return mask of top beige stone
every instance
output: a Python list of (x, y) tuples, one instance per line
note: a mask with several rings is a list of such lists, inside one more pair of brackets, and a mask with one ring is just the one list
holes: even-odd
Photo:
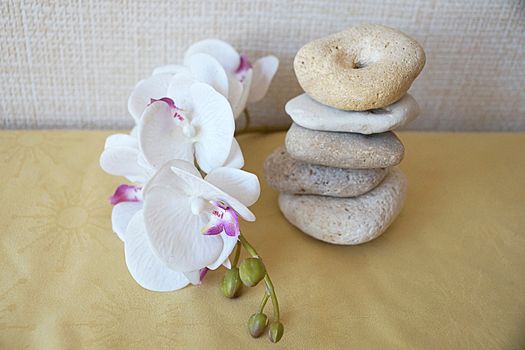
[(407, 91), (424, 66), (426, 58), (423, 48), (415, 40), (395, 29), (379, 25), (361, 25), (308, 43), (299, 50), (294, 61), (294, 69), (300, 85), (309, 96), (321, 103), (338, 109), (359, 111), (385, 107), (400, 99)]

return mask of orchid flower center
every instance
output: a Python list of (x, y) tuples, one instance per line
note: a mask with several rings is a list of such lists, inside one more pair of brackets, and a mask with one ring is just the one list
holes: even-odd
[(229, 236), (237, 237), (240, 233), (240, 228), (237, 213), (230, 207), (224, 202), (219, 201), (217, 202), (213, 202), (213, 208), (209, 214), (209, 220), (207, 225), (203, 228), (202, 233), (206, 235), (216, 235), (225, 232)]
[(187, 122), (182, 126), (183, 133), (185, 136), (191, 139), (193, 139), (196, 135), (196, 130), (194, 126)]
[(183, 135), (189, 139), (193, 142), (196, 142), (197, 129), (191, 124), (190, 120), (183, 109), (179, 108), (171, 98), (167, 97), (164, 97), (160, 99), (150, 99), (150, 104), (157, 102), (162, 102), (166, 103), (169, 107), (173, 114), (173, 117), (178, 124), (182, 129)]
[(238, 236), (240, 233), (240, 228), (237, 213), (225, 203), (220, 201), (216, 202), (211, 202), (199, 196), (192, 196), (190, 199), (190, 203), (191, 211), (193, 215), (201, 216), (208, 223), (202, 228), (201, 232), (205, 235), (217, 235), (223, 232), (230, 236)]

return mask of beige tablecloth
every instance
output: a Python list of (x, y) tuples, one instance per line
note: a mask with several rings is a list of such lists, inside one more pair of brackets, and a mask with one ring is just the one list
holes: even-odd
[[(314, 240), (288, 224), (278, 210), (275, 192), (268, 188), (262, 177), (262, 163), (267, 154), (283, 141), (283, 133), (270, 134), (249, 134), (239, 137), (249, 169), (261, 177), (262, 196), (253, 209), (258, 218), (256, 223), (243, 225), (243, 232), (259, 250), (273, 278), (281, 303), (286, 336), (274, 348), (299, 349), (327, 348), (364, 349), (523, 349), (525, 345), (525, 134), (440, 134), (400, 133), (408, 151), (401, 167), (408, 176), (409, 188), (406, 206), (397, 220), (383, 236), (368, 244), (352, 247), (334, 246)], [(262, 294), (262, 287), (247, 290), (237, 301), (223, 298), (217, 286), (224, 270), (209, 273), (203, 285), (171, 293), (155, 293), (144, 290), (133, 281), (125, 266), (122, 242), (111, 232), (108, 196), (122, 180), (103, 173), (97, 162), (108, 132), (0, 132), (0, 265), (0, 349), (64, 349), (83, 348), (135, 349), (190, 348), (215, 349), (244, 349), (271, 346), (266, 338), (254, 340), (246, 333), (246, 320), (256, 309)]]

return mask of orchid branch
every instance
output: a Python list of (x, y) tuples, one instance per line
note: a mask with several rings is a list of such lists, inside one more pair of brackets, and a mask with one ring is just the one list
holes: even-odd
[(265, 125), (251, 126), (251, 117), (249, 112), (246, 107), (243, 112), (245, 123), (243, 127), (239, 130), (235, 132), (235, 136), (238, 136), (242, 134), (253, 132), (268, 133), (284, 131), (288, 130), (289, 125), (276, 125), (278, 126)]
[(233, 267), (237, 267), (238, 262), (239, 260), (241, 248), (241, 245), (239, 241), (236, 244), (235, 253), (232, 265)]
[(243, 111), (243, 114), (245, 122), (243, 128), (238, 131), (235, 132), (235, 136), (237, 136), (241, 134), (249, 132), (250, 128), (250, 124), (251, 120), (250, 115), (246, 107)]
[[(264, 277), (264, 281), (266, 288), (267, 292), (270, 296), (272, 301), (273, 308), (275, 315), (275, 320), (277, 323), (280, 319), (280, 313), (278, 301), (273, 284), (268, 273), (266, 272)], [(259, 255), (250, 243), (246, 239), (243, 235), (239, 235), (239, 240), (246, 251), (254, 258), (260, 259)]]
[(268, 293), (264, 293), (263, 300), (262, 298), (261, 304), (259, 308), (259, 313), (261, 313), (263, 312), (267, 302), (270, 296)]

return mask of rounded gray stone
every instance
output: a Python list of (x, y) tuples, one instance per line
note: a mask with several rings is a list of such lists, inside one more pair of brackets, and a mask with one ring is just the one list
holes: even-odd
[(398, 101), (381, 109), (376, 109), (365, 111), (346, 111), (333, 108), (322, 104), (312, 99), (306, 94), (302, 94), (292, 99), (286, 104), (285, 109), (296, 124), (309, 129), (315, 130), (358, 133), (365, 134), (380, 133), (393, 130), (414, 120), (420, 112), (420, 108), (415, 100), (411, 95), (407, 94)]
[(363, 194), (371, 190), (375, 187), (384, 179), (388, 172), (388, 169), (381, 168), (373, 169), (355, 169), (328, 167), (320, 165), (316, 165), (303, 162), (293, 159), (286, 151), (284, 144), (273, 151), (266, 160), (264, 166), (265, 177), (269, 185), (277, 191), (295, 194), (313, 194), (338, 197), (351, 197)]
[(293, 123), (286, 135), (285, 143), (286, 149), (292, 158), (309, 163), (334, 167), (359, 169), (386, 168), (399, 164), (404, 157), (404, 146), (394, 133), (390, 131), (383, 133), (367, 135), (355, 133), (345, 133), (310, 130)]
[(289, 222), (307, 234), (317, 239), (330, 243), (342, 245), (354, 245), (364, 243), (374, 239), (381, 235), (395, 219), (402, 209), (406, 194), (407, 182), (405, 177), (400, 170), (394, 168), (380, 185), (371, 191), (359, 197), (347, 198), (340, 198), (312, 195), (301, 195), (281, 193), (279, 197), (279, 208)]

